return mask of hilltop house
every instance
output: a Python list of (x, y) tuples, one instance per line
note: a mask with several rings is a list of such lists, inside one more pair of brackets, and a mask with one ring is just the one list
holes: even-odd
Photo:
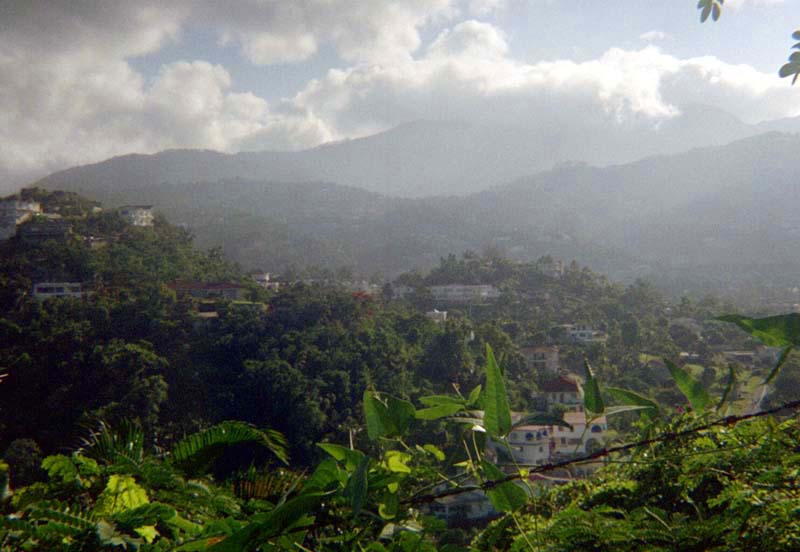
[(512, 463), (528, 466), (544, 465), (589, 453), (603, 446), (608, 436), (607, 420), (604, 416), (588, 420), (585, 412), (572, 411), (564, 413), (563, 421), (571, 427), (548, 424), (527, 424), (514, 427), (508, 436), (508, 447), (504, 444), (491, 441), (487, 445), (491, 455), (499, 463)]
[(204, 283), (200, 282), (182, 281), (178, 280), (168, 284), (168, 287), (174, 290), (179, 298), (190, 297), (201, 299), (206, 299), (221, 298), (233, 300), (240, 300), (244, 299), (247, 288), (240, 284), (228, 282), (212, 282)]
[(42, 214), (42, 209), (40, 203), (31, 201), (12, 200), (8, 200), (0, 201), (0, 240), (6, 239), (11, 237), (15, 234), (17, 226), (26, 221), (36, 214)]
[(455, 284), (449, 284), (447, 285), (438, 285), (430, 287), (430, 292), (434, 301), (439, 303), (456, 304), (481, 303), (491, 301), (496, 299), (500, 296), (500, 292), (493, 285), (477, 285)]
[(152, 205), (127, 205), (119, 208), (119, 214), (130, 224), (134, 226), (149, 227), (153, 225), (154, 216), (152, 211), (153, 207)]

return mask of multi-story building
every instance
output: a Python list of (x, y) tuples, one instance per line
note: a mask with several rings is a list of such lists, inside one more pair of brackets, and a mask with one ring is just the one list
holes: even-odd
[(134, 226), (148, 227), (153, 225), (154, 215), (152, 210), (154, 206), (148, 205), (127, 205), (120, 208), (119, 211), (120, 215), (130, 224)]
[(559, 348), (554, 346), (539, 346), (535, 347), (522, 347), (520, 351), (526, 361), (527, 366), (541, 374), (557, 374), (559, 370)]
[(484, 285), (449, 284), (445, 285), (430, 286), (430, 292), (433, 300), (439, 303), (456, 304), (481, 303), (489, 302), (496, 299), (500, 296), (500, 292), (493, 285)]
[(540, 387), (540, 391), (538, 395), (544, 399), (544, 408), (549, 408), (555, 405), (564, 405), (577, 410), (581, 409), (583, 400), (579, 388), (578, 383), (572, 378), (565, 376), (561, 376), (557, 378), (545, 381)]

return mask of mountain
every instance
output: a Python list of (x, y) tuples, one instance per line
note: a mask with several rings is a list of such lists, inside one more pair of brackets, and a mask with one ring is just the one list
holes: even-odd
[[(102, 193), (114, 189), (135, 189), (158, 185), (240, 178), (276, 182), (332, 182), (397, 197), (423, 197), (439, 195), (467, 195), (554, 167), (561, 163), (578, 161), (600, 166), (628, 163), (648, 155), (677, 153), (696, 147), (721, 145), (773, 129), (768, 126), (747, 125), (724, 111), (709, 106), (695, 106), (684, 109), (680, 115), (655, 125), (649, 120), (614, 122), (595, 128), (545, 128), (532, 121), (521, 122), (518, 126), (477, 125), (455, 122), (420, 121), (406, 124), (376, 135), (333, 143), (298, 152), (248, 152), (233, 154), (196, 150), (171, 150), (150, 155), (127, 155), (54, 173), (39, 182), (39, 186), (87, 193)], [(798, 121), (785, 120), (772, 122), (776, 129), (800, 128)]]
[[(625, 282), (644, 276), (677, 293), (696, 290), (786, 289), (796, 287), (800, 265), (800, 227), (796, 175), (800, 173), (800, 135), (772, 132), (720, 146), (701, 148), (678, 154), (653, 156), (630, 163), (603, 167), (573, 162), (468, 196), (440, 196), (417, 199), (394, 198), (350, 186), (313, 182), (277, 182), (267, 178), (217, 178), (233, 156), (200, 152), (168, 152), (158, 158), (185, 160), (195, 156), (193, 182), (160, 184), (131, 183), (126, 173), (114, 178), (113, 167), (120, 167), (121, 159), (58, 174), (58, 186), (81, 190), (89, 181), (99, 189), (89, 196), (110, 204), (151, 202), (171, 220), (190, 227), (203, 247), (221, 246), (229, 256), (248, 268), (280, 271), (288, 267), (314, 264), (332, 268), (348, 265), (367, 275), (379, 272), (388, 276), (414, 268), (430, 268), (444, 255), (493, 247), (519, 259), (534, 259), (546, 254), (579, 261)], [(128, 166), (153, 167), (145, 158), (124, 158)]]

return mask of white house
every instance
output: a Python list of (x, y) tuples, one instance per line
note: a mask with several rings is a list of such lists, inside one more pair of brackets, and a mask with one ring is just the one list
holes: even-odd
[(586, 344), (600, 342), (605, 342), (607, 338), (605, 332), (596, 329), (586, 324), (565, 324), (561, 326), (564, 328), (567, 338), (571, 341)]
[[(563, 419), (570, 426), (529, 424), (514, 427), (508, 436), (508, 446), (490, 440), (487, 444), (491, 459), (501, 464), (515, 463), (520, 465), (531, 466), (544, 465), (586, 454), (603, 447), (608, 437), (608, 425), (605, 417), (587, 420), (585, 412), (574, 411), (565, 413)], [(597, 468), (584, 466), (582, 473), (589, 473)]]
[(130, 224), (134, 226), (148, 227), (153, 225), (154, 216), (152, 211), (153, 205), (127, 205), (120, 208), (119, 211), (120, 215)]
[(455, 304), (480, 303), (494, 300), (500, 296), (500, 292), (493, 285), (477, 285), (455, 284), (450, 284), (446, 285), (430, 286), (431, 295), (435, 302)]
[(445, 324), (447, 319), (447, 311), (441, 311), (434, 309), (434, 310), (426, 312), (425, 315), (427, 318), (441, 325)]
[(276, 291), (278, 291), (280, 287), (280, 283), (275, 281), (271, 281), (271, 274), (266, 272), (257, 272), (250, 275), (256, 283), (260, 286), (265, 289)]
[(43, 300), (56, 297), (82, 297), (87, 293), (82, 290), (82, 284), (78, 282), (42, 282), (34, 284), (33, 291), (33, 296), (38, 300)]
[(554, 405), (565, 405), (573, 409), (578, 410), (582, 408), (583, 399), (580, 392), (578, 384), (575, 378), (564, 376), (560, 376), (557, 378), (549, 380), (542, 383), (538, 394), (544, 398), (545, 408), (548, 408)]
[(596, 419), (588, 420), (585, 412), (564, 412), (564, 421), (573, 428), (555, 426), (553, 436), (555, 442), (551, 453), (564, 455), (583, 454), (602, 448), (607, 438), (608, 427), (605, 415)]

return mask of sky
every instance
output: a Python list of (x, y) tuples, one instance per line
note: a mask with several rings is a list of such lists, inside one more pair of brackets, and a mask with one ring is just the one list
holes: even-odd
[(800, 27), (800, 0), (726, 0), (720, 21), (701, 24), (694, 0), (313, 0), (158, 1), (148, 0), (0, 0), (0, 188), (15, 189), (53, 171), (129, 153), (149, 153), (171, 148), (203, 148), (229, 152), (259, 150), (300, 150), (328, 142), (369, 135), (409, 121), (425, 119), (526, 126), (547, 123), (578, 128), (585, 123), (657, 125), (692, 104), (714, 105), (750, 123), (800, 115), (800, 88), (776, 76), (790, 52), (792, 32)]

